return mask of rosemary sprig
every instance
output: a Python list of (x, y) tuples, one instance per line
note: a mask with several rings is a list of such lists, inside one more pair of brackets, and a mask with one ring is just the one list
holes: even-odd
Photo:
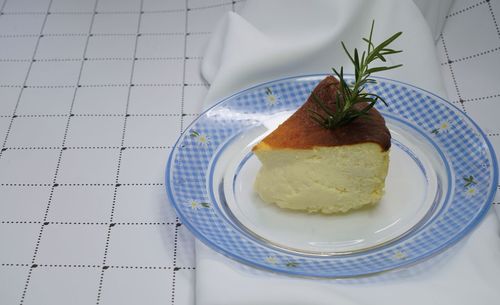
[[(314, 101), (324, 113), (322, 113), (309, 109), (311, 119), (315, 121), (325, 128), (333, 129), (346, 124), (359, 117), (367, 115), (368, 111), (373, 108), (376, 102), (380, 101), (387, 106), (386, 101), (380, 96), (374, 93), (364, 92), (366, 83), (376, 83), (374, 79), (369, 78), (372, 73), (384, 71), (401, 67), (401, 65), (369, 67), (370, 64), (378, 60), (386, 62), (385, 56), (403, 52), (400, 50), (394, 50), (387, 47), (403, 33), (401, 32), (396, 33), (378, 45), (376, 46), (372, 41), (374, 25), (374, 20), (372, 23), (369, 38), (362, 38), (367, 44), (367, 50), (362, 52), (361, 57), (356, 47), (354, 50), (353, 55), (348, 51), (343, 41), (341, 43), (343, 48), (354, 66), (354, 82), (348, 83), (344, 78), (343, 66), (339, 71), (334, 68), (332, 70), (339, 80), (339, 86), (335, 99), (335, 107), (328, 105), (314, 94), (312, 96)], [(368, 103), (362, 108), (352, 106), (362, 102)]]

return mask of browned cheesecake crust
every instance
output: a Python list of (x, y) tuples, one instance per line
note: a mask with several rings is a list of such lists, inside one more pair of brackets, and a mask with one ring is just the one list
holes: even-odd
[[(314, 100), (312, 94), (313, 94), (326, 104), (334, 107), (336, 93), (339, 83), (337, 79), (332, 76), (328, 76), (317, 85), (307, 100), (293, 115), (284, 122), (275, 130), (254, 147), (253, 150), (259, 149), (259, 145), (263, 143), (272, 148), (309, 149), (313, 147), (327, 147), (357, 144), (371, 142), (378, 144), (383, 151), (387, 151), (391, 145), (391, 136), (389, 131), (385, 124), (385, 120), (377, 110), (373, 108), (368, 112), (367, 116), (358, 118), (347, 124), (334, 129), (328, 129), (321, 126), (310, 118), (309, 109), (313, 110), (319, 113), (325, 113)], [(360, 103), (353, 106), (359, 109), (365, 107), (367, 103)]]

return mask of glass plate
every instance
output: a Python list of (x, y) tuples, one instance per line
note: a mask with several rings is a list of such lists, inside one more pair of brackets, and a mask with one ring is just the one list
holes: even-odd
[(381, 272), (418, 262), (440, 252), (454, 244), (475, 228), (489, 209), (496, 190), (498, 171), (494, 152), (485, 135), (471, 119), (443, 99), (416, 87), (389, 79), (377, 78), (377, 83), (367, 86), (367, 90), (385, 98), (390, 106), (376, 105), (385, 118), (392, 135), (390, 162), (384, 197), (376, 206), (340, 215), (320, 215), (290, 211), (262, 202), (253, 190), (253, 182), (261, 164), (251, 151), (252, 147), (302, 105), (316, 85), (326, 75), (312, 75), (277, 80), (247, 89), (223, 100), (205, 112), (189, 126), (174, 146), (166, 168), (166, 186), (168, 195), (181, 220), (197, 238), (215, 250), (238, 261), (260, 268), (296, 275), (322, 277), (351, 277)]

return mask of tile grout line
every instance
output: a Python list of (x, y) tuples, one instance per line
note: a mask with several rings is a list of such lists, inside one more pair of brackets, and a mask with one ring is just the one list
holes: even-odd
[[(48, 17), (48, 12), (50, 9), (53, 0), (50, 0), (47, 9), (43, 22), (40, 28), (39, 34), (35, 35), (38, 37), (34, 48), (30, 63), (27, 70), (26, 75), (20, 88), (21, 88), (18, 94), (16, 103), (14, 107), (10, 121), (2, 144), (2, 148), (0, 150), (0, 158), (1, 160), (4, 150), (5, 152), (5, 147), (9, 137), (10, 132), (16, 116), (16, 112), (20, 102), (20, 100), (30, 74), (33, 64), (33, 60), (35, 57), (40, 43), (40, 39), (46, 24)], [(4, 0), (0, 9), (1, 16), (3, 15), (3, 11), (8, 0)]]
[[(180, 120), (180, 134), (182, 134), (184, 130), (184, 104), (185, 100), (186, 80), (186, 69), (187, 47), (187, 41), (189, 34), (188, 30), (189, 6), (188, 4), (189, 0), (185, 0), (185, 11), (184, 34), (184, 44), (183, 51), (184, 59), (183, 64), (182, 81), (183, 85), (181, 91), (181, 107), (180, 111), (181, 115)], [(173, 257), (173, 265), (174, 267), (172, 275), (171, 301), (171, 305), (175, 304), (176, 271), (178, 271), (177, 262), (177, 253), (179, 232), (179, 228), (181, 225), (179, 218), (176, 215), (176, 224), (174, 232)]]
[[(58, 186), (57, 179), (59, 172), (65, 145), (72, 117), (72, 112), (76, 98), (76, 96), (78, 89), (78, 84), (80, 81), (85, 61), (82, 56), (78, 76), (74, 90), (69, 112), (66, 123), (60, 150), (58, 156), (56, 167), (53, 177), (52, 185), (50, 191), (48, 200), (44, 214), (39, 234), (37, 239), (30, 269), (25, 285), (21, 299), (20, 304), (24, 303), (25, 298), (30, 282), (32, 270), (38, 266), (35, 262), (38, 254), (39, 248), (43, 235), (45, 227), (50, 224), (47, 219), (52, 202), (54, 192), (56, 187)], [(92, 15), (90, 24), (88, 28), (88, 33), (85, 44), (83, 54), (85, 55), (88, 48), (90, 34), (94, 23), (95, 15)], [(49, 7), (46, 14), (45, 21), (47, 20), (52, 2), (54, 0), (50, 0)], [(39, 40), (42, 36), (44, 26), (42, 26), (41, 34)], [(96, 9), (98, 0), (93, 4)], [(36, 55), (35, 51), (34, 57)]]
[(235, 1), (229, 1), (227, 2), (226, 2), (218, 4), (208, 5), (196, 7), (189, 7), (191, 8), (186, 7), (187, 10), (192, 10), (192, 11), (208, 9), (213, 8), (223, 7), (225, 6), (234, 5)]
[[(172, 270), (175, 268), (172, 266), (151, 266), (129, 265), (109, 265), (106, 267), (113, 269), (143, 269), (156, 270), (160, 269), (167, 270)], [(80, 264), (40, 264), (36, 267), (55, 268), (102, 268), (102, 265)], [(5, 267), (28, 267), (32, 264), (23, 263), (1, 263), (0, 266)], [(195, 270), (197, 267), (182, 266), (184, 267), (178, 267), (179, 270)]]
[(468, 56), (457, 59), (451, 59), (446, 62), (440, 63), (441, 66), (445, 66), (451, 64), (452, 63), (464, 61), (472, 59), (478, 57), (480, 57), (487, 54), (492, 53), (499, 51), (500, 51), (500, 47), (496, 47), (496, 48), (491, 49), (478, 53)]
[[(82, 85), (78, 85), (78, 87), (87, 88), (91, 88), (114, 87), (127, 87), (131, 86), (144, 87), (178, 87), (185, 86), (192, 87), (190, 86), (197, 87), (208, 87), (208, 84), (204, 83), (184, 83), (186, 84), (178, 83), (139, 83), (135, 84), (98, 84)], [(0, 84), (0, 88), (34, 88), (43, 89), (66, 88), (72, 88), (77, 87), (74, 85), (24, 85), (26, 86), (20, 85), (12, 85)]]
[[(12, 117), (9, 124), (4, 140), (2, 144), (2, 148), (0, 151), (0, 160), (1, 158), (6, 144), (8, 139), (11, 128), (12, 128), (13, 122), (16, 116), (16, 112), (22, 95), (24, 86), (25, 86), (30, 74), (33, 64), (33, 60), (29, 65), (23, 82), (23, 86), (20, 91), (18, 95), (15, 107), (14, 106)], [(32, 55), (32, 59), (34, 59), (40, 43), (40, 39), (46, 24), (49, 15), (48, 12), (52, 4), (52, 0), (50, 0), (47, 7), (47, 12), (41, 25), (38, 37)], [(21, 295), (20, 304), (23, 304), (24, 300), (30, 280), (32, 272), (35, 255), (34, 255), (32, 261), (32, 265), (29, 270), (26, 279), (24, 287)], [(1, 7), (2, 12), (8, 0), (5, 0)], [(42, 224), (41, 231), (44, 229)], [(38, 238), (40, 237), (41, 233), (39, 233)], [(36, 246), (35, 247), (35, 252), (36, 254)]]
[(171, 149), (173, 146), (41, 146), (39, 147), (22, 146), (18, 147), (7, 147), (3, 149), (8, 150), (64, 150), (103, 150), (110, 149), (108, 150), (119, 149), (132, 149), (136, 150), (145, 149)]
[(496, 19), (496, 17), (494, 13), (492, 8), (491, 3), (489, 0), (485, 0), (487, 1), (488, 8), (490, 12), (492, 19), (495, 28), (499, 39), (500, 39), (500, 29)]
[[(144, 61), (166, 61), (185, 60), (183, 59), (190, 60), (201, 60), (204, 58), (200, 56), (195, 56), (187, 58), (172, 56), (174, 57), (139, 57), (135, 58), (131, 57), (95, 57), (85, 58), (86, 61), (129, 61), (133, 60)], [(4, 58), (0, 60), (0, 62), (28, 62), (32, 61), (41, 62), (61, 62), (80, 61), (80, 58), (50, 58), (32, 59), (28, 59)]]
[(174, 265), (172, 276), (172, 281), (171, 300), (171, 304), (174, 305), (175, 303), (175, 297), (176, 277), (176, 271), (180, 271), (180, 267), (177, 266), (177, 253), (179, 234), (179, 229), (182, 224), (180, 222), (177, 216), (176, 218), (176, 222), (174, 232), (173, 254), (173, 267)]
[(470, 10), (488, 2), (490, 1), (488, 0), (484, 0), (479, 2), (478, 2), (472, 5), (466, 7), (462, 9), (452, 13), (448, 14), (445, 18), (447, 19), (454, 16), (462, 14)]
[(188, 27), (188, 17), (189, 13), (188, 6), (188, 0), (185, 0), (185, 7), (186, 9), (185, 14), (184, 35), (183, 57), (184, 58), (183, 62), (182, 81), (183, 87), (182, 85), (181, 92), (181, 104), (180, 115), (181, 113), (180, 122), (180, 134), (182, 134), (184, 126), (184, 120), (183, 116), (184, 112), (184, 105), (186, 81), (186, 69), (187, 49), (187, 45)]
[(467, 112), (464, 105), (463, 99), (460, 92), (457, 81), (455, 76), (454, 71), (452, 66), (453, 62), (450, 58), (448, 51), (447, 46), (445, 42), (444, 35), (441, 35), (441, 40), (443, 44), (443, 48), (445, 52), (446, 59), (447, 59), (449, 64), (448, 67), (450, 71), (454, 85), (462, 110), (464, 113), (468, 113)]
[[(57, 15), (89, 15), (94, 14), (94, 12), (88, 11), (50, 11), (50, 14)], [(141, 14), (136, 11), (95, 11), (99, 14), (104, 15), (127, 15), (125, 14), (133, 15)], [(37, 11), (12, 11), (10, 12), (4, 12), (4, 15), (41, 15), (45, 12)], [(172, 13), (180, 12), (184, 12), (184, 9), (174, 9), (170, 10), (161, 10), (147, 11), (143, 11), (143, 13), (148, 14)]]
[[(186, 34), (183, 32), (148, 32), (144, 33), (139, 33), (143, 36), (181, 36)], [(86, 33), (45, 33), (44, 36), (49, 37), (65, 37), (82, 36), (86, 36)], [(138, 34), (130, 33), (92, 33), (92, 35), (96, 37), (131, 36), (135, 36)], [(32, 34), (0, 34), (0, 38), (17, 38), (36, 37), (41, 34), (36, 34), (30, 33)], [(210, 32), (194, 31), (196, 32), (189, 32), (188, 35), (208, 35), (212, 33)]]
[[(123, 226), (151, 226), (176, 225), (176, 222), (115, 222), (114, 225)], [(46, 225), (50, 224), (57, 225), (89, 225), (87, 226), (95, 225), (99, 226), (110, 225), (110, 222), (82, 222), (60, 221), (45, 221)], [(40, 224), (44, 221), (32, 221), (26, 220), (28, 221), (19, 220), (15, 221), (9, 220), (1, 220), (0, 224)]]
[[(96, 299), (96, 305), (100, 304), (103, 287), (105, 272), (108, 268), (106, 265), (112, 230), (115, 225), (113, 222), (114, 218), (114, 211), (116, 206), (116, 202), (118, 190), (121, 184), (119, 183), (120, 169), (122, 160), (123, 152), (125, 149), (125, 138), (128, 118), (130, 115), (128, 114), (132, 87), (134, 86), (133, 82), (136, 60), (133, 59), (130, 74), (125, 113), (121, 138), (120, 149), (118, 157), (116, 174), (110, 216), (109, 224), (106, 236), (102, 265), (103, 266), (100, 273)], [(141, 37), (140, 31), (143, 13), (144, 0), (140, 0), (139, 14), (138, 16), (133, 57), (136, 58), (138, 46), (139, 37)]]
[[(226, 6), (233, 5), (238, 2), (245, 2), (245, 0), (228, 1), (218, 4), (208, 5), (188, 8), (191, 10), (202, 10)], [(181, 13), (185, 12), (186, 8), (180, 9), (174, 9), (152, 10), (143, 10), (142, 12), (146, 14), (176, 13), (177, 12)], [(50, 11), (50, 14), (61, 15), (88, 15), (95, 13), (91, 11), (86, 11)], [(2, 12), (6, 15), (39, 15), (46, 14), (46, 12), (40, 11), (12, 11), (10, 12)], [(136, 11), (98, 11), (99, 14), (106, 14), (110, 15), (115, 14), (140, 14)], [(8, 0), (4, 0), (5, 3)], [(0, 7), (0, 12), (2, 9)]]
[[(180, 117), (182, 114), (174, 113), (134, 113), (136, 114), (131, 113), (128, 117)], [(127, 114), (99, 113), (73, 113), (72, 116), (77, 117), (122, 117)], [(54, 117), (65, 117), (70, 116), (67, 114), (16, 114), (17, 118), (33, 118)], [(196, 116), (200, 115), (200, 113), (184, 113), (184, 116)], [(11, 115), (0, 115), (0, 117), (7, 118), (11, 118)]]
[[(84, 186), (97, 186), (101, 187), (114, 186), (117, 184), (107, 183), (58, 183), (57, 187), (61, 187)], [(46, 187), (51, 186), (54, 184), (42, 183), (0, 183), (0, 186), (26, 187)], [(121, 183), (120, 186), (162, 186), (165, 184), (162, 182), (140, 182), (136, 183)]]
[(478, 102), (490, 99), (494, 99), (495, 98), (500, 97), (500, 93), (496, 94), (489, 95), (472, 98), (462, 99), (461, 101), (459, 100), (455, 100), (451, 101), (450, 99), (450, 102), (455, 103), (461, 103), (474, 102)]
[(462, 101), (467, 102), (480, 101), (495, 98), (500, 97), (500, 93), (498, 94), (496, 94), (485, 96), (473, 98), (465, 99)]

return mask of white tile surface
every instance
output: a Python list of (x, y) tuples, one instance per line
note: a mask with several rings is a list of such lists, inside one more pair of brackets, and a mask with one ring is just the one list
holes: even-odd
[(76, 15), (70, 14), (69, 15), (63, 14), (52, 14), (48, 16), (44, 29), (43, 34), (54, 34), (77, 33), (88, 33), (93, 15), (89, 14)]
[(2, 297), (1, 299), (4, 304), (14, 304), (18, 303), (21, 297), (25, 284), (29, 268), (25, 266), (20, 267), (18, 266), (0, 266), (0, 287), (2, 287)]
[(91, 149), (75, 150), (69, 149), (64, 151), (62, 158), (60, 171), (57, 180), (58, 183), (71, 184), (114, 184), (116, 176), (116, 171), (119, 149)]
[(83, 36), (43, 36), (40, 40), (38, 48), (35, 57), (37, 59), (80, 59), (82, 58), (85, 45), (87, 37)]
[(82, 147), (95, 147), (120, 146), (121, 142), (121, 136), (123, 131), (124, 117), (84, 117), (72, 117), (66, 141), (66, 146), (71, 147), (71, 146)]
[(14, 1), (7, 1), (4, 7), (4, 12), (46, 12), (48, 8), (50, 1), (48, 0), (18, 0)]
[(30, 263), (34, 252), (36, 242), (41, 224), (25, 223), (18, 224), (14, 223), (5, 224), (0, 222), (0, 243), (2, 246), (2, 251), (0, 251), (0, 261), (10, 264), (21, 264)]
[(12, 115), (20, 94), (21, 88), (0, 88), (0, 100), (2, 101), (0, 104), (0, 116), (6, 115)]
[(128, 305), (142, 304), (161, 305), (170, 302), (172, 292), (170, 288), (172, 281), (172, 271), (168, 270), (118, 269), (113, 268), (105, 271), (105, 275), (103, 285), (103, 290), (100, 304), (105, 305), (115, 304)]
[[(29, 86), (73, 86), (77, 84), (79, 74), (81, 65), (81, 61), (44, 62), (38, 61), (33, 63), (29, 76), (26, 83)], [(48, 74), (52, 77), (47, 77)]]
[[(490, 2), (495, 19), (495, 20), (498, 24), (500, 17), (499, 19), (500, 13), (500, 3), (497, 1), (490, 1)], [(496, 33), (499, 35), (500, 35), (500, 33)]]
[(196, 115), (188, 115), (183, 117), (183, 131), (187, 129), (190, 124), (199, 116)]
[(99, 85), (122, 84), (128, 84), (130, 80), (130, 76), (132, 67), (132, 60), (109, 61), (94, 60), (90, 61), (85, 61), (80, 81), (80, 85)]
[(184, 52), (184, 36), (180, 35), (151, 36), (143, 35), (138, 38), (137, 54), (136, 57), (141, 58), (157, 58), (174, 57), (178, 57), (182, 60)]
[(10, 118), (6, 117), (0, 117), (0, 136), (1, 138), (5, 138), (6, 134), (10, 124), (11, 120)]
[(26, 115), (67, 115), (69, 113), (75, 90), (74, 88), (24, 88), (21, 95), (19, 105), (16, 112), (17, 114)]
[(111, 237), (107, 260), (107, 265), (132, 266), (149, 266), (153, 267), (172, 266), (173, 260), (173, 252), (171, 246), (174, 239), (174, 225), (115, 225), (111, 231)]
[[(443, 35), (446, 37), (455, 37), (460, 36), (461, 40), (455, 39), (451, 39), (446, 42), (449, 55), (452, 60), (462, 58), (483, 52), (484, 51), (500, 47), (500, 40), (498, 39), (496, 30), (491, 18), (489, 10), (486, 5), (481, 5), (481, 6), (458, 15), (447, 18), (447, 26), (444, 31)], [(474, 20), (474, 26), (470, 25), (466, 20)]]
[[(497, 162), (499, 162), (500, 164), (500, 156), (498, 153), (500, 150), (500, 137), (498, 136), (490, 136), (489, 139), (494, 149), (497, 153), (496, 152)], [(495, 198), (495, 202), (500, 202), (500, 198), (498, 196), (498, 191)]]
[[(129, 87), (81, 87), (77, 90), (74, 104), (73, 113), (78, 114), (125, 114)], [(89, 81), (93, 81), (90, 78)]]
[(51, 149), (45, 150), (17, 150), (9, 149), (4, 151), (0, 160), (0, 184), (52, 184), (53, 177), (55, 172), (59, 151)]
[(152, 60), (138, 60), (135, 65), (135, 68), (133, 78), (133, 84), (178, 84), (182, 83), (183, 67), (182, 61), (174, 60), (164, 60), (160, 61)]
[(50, 210), (47, 217), (47, 221), (58, 222), (99, 222), (103, 223), (108, 221), (110, 217), (112, 207), (114, 191), (114, 186), (59, 186), (54, 189)]
[(180, 112), (181, 104), (182, 86), (168, 86), (148, 87), (134, 86), (131, 90), (130, 95), (129, 110), (128, 112), (132, 114), (177, 114)]
[(483, 100), (466, 102), (465, 107), (469, 116), (471, 116), (482, 128), (487, 134), (496, 133), (496, 134), (500, 133), (500, 126), (497, 122), (500, 111), (500, 96), (496, 96), (498, 97), (488, 98)]
[(122, 34), (133, 33), (137, 33), (137, 27), (139, 19), (139, 13), (135, 13), (131, 14), (96, 14), (92, 30), (92, 33)]
[(454, 0), (454, 2), (451, 8), (450, 9), (449, 15), (454, 15), (467, 8), (470, 7), (478, 5), (479, 2), (482, 2), (479, 0)]
[(173, 10), (183, 10), (185, 7), (185, 2), (183, 1), (175, 1), (153, 0), (144, 0), (143, 3), (143, 10), (146, 11), (152, 11)]
[(189, 0), (189, 7), (192, 8), (200, 8), (209, 6), (220, 5), (225, 3), (229, 3), (231, 1), (225, 0)]
[(52, 0), (51, 11), (56, 12), (92, 12), (96, 1), (94, 0)]
[(96, 300), (96, 287), (99, 281), (100, 269), (96, 268), (70, 268), (66, 269), (58, 267), (39, 267), (33, 269), (30, 282), (32, 289), (28, 290), (25, 299), (24, 304), (28, 305), (43, 304), (73, 304), (75, 305), (94, 304)]
[(89, 40), (86, 55), (87, 58), (133, 58), (135, 46), (136, 36), (93, 36), (89, 38)]
[[(150, 117), (142, 117), (129, 117), (127, 124), (127, 130), (125, 138), (125, 145), (130, 146), (173, 146), (179, 134), (180, 126), (180, 116)], [(143, 137), (144, 134), (148, 134), (152, 137)]]
[(174, 223), (176, 219), (176, 214), (172, 207), (167, 202), (165, 188), (163, 185), (143, 186), (127, 186), (123, 185), (118, 188), (115, 208), (114, 221), (119, 222), (130, 222), (134, 223), (141, 222), (157, 222)]
[[(30, 64), (29, 62), (0, 62), (0, 71), (3, 71), (0, 74), (0, 83), (7, 85), (14, 85), (16, 86), (23, 85), (24, 80)], [(0, 27), (1, 29), (1, 24)]]
[(0, 221), (8, 221), (27, 220), (36, 221), (42, 219), (48, 203), (48, 198), (50, 191), (50, 187), (5, 186), (0, 186), (0, 212)]
[(0, 58), (5, 59), (26, 59), (30, 60), (32, 58), (36, 44), (38, 40), (38, 37), (15, 37), (17, 38), (9, 37), (0, 38), (0, 46), (2, 46), (0, 49)]
[(202, 109), (202, 104), (205, 96), (208, 91), (208, 88), (203, 86), (186, 86), (184, 93), (184, 103), (183, 105), (184, 113), (193, 114), (200, 113)]
[[(442, 66), (441, 67), (441, 71), (443, 76), (447, 81), (445, 82), (445, 86), (449, 102), (450, 101), (457, 101), (460, 99), (458, 95), (458, 91), (457, 90), (453, 79), (453, 75), (451, 71), (450, 66), (446, 65)], [(454, 68), (452, 65), (452, 69)]]
[(67, 118), (63, 117), (18, 117), (13, 120), (10, 134), (6, 145), (8, 147), (55, 147), (61, 146), (67, 121)]
[(57, 224), (51, 223), (44, 226), (44, 233), (39, 247), (39, 251), (36, 261), (37, 264), (51, 264), (58, 265), (62, 264), (79, 265), (100, 265), (102, 262), (108, 225), (64, 224)]
[[(184, 67), (186, 14), (184, 1), (134, 0), (127, 1), (101, 0), (52, 0), (50, 14), (43, 29), (44, 14), (18, 15), (1, 15), (0, 23), (0, 144), (4, 141), (7, 130), (11, 129), (6, 142), (8, 149), (0, 152), (0, 210), (1, 232), (11, 232), (9, 236), (1, 235), (3, 244), (13, 244), (9, 251), (0, 251), (0, 264), (20, 263), (26, 266), (13, 266), (15, 273), (1, 273), (13, 278), (11, 286), (0, 285), (1, 303), (19, 303), (26, 285), (24, 304), (123, 304), (131, 303), (158, 304), (193, 304), (193, 266), (186, 266), (190, 256), (175, 259), (173, 244), (177, 237), (180, 247), (190, 247), (190, 241), (176, 234), (176, 215), (167, 202), (163, 183), (165, 163), (172, 144), (180, 133)], [(24, 11), (40, 10), (43, 0), (32, 6), (21, 1), (7, 0)], [(186, 271), (190, 279), (180, 276), (176, 283), (172, 275)], [(58, 147), (62, 144), (68, 118), (69, 122), (63, 151)], [(174, 261), (182, 262), (184, 269), (174, 270)], [(36, 241), (42, 231), (38, 250), (34, 257)], [(14, 124), (9, 128), (18, 99)], [(109, 241), (109, 251), (105, 262), (105, 245)], [(125, 151), (119, 148), (125, 135)], [(123, 130), (126, 112), (130, 114)], [(114, 224), (108, 237), (109, 222)], [(97, 15), (92, 14), (96, 2)], [(27, 282), (29, 269), (32, 277)], [(130, 86), (132, 72), (134, 85)], [(137, 36), (140, 16), (142, 20)]]
[(122, 160), (123, 158), (123, 163), (121, 166), (119, 181), (121, 183), (163, 183), (164, 170), (167, 158), (170, 150), (164, 149), (126, 149), (123, 153)]
[(3, 15), (0, 19), (0, 35), (11, 35), (34, 34), (39, 34), (45, 17), (44, 15)]
[(495, 52), (465, 61), (457, 62), (453, 64), (456, 79), (463, 99), (467, 99), (484, 96), (494, 95), (499, 93), (498, 85), (498, 81), (500, 78), (500, 52)]
[(185, 19), (186, 13), (181, 11), (182, 12), (174, 12), (147, 14), (143, 14), (140, 27), (140, 33), (184, 33), (185, 29)]
[(140, 0), (100, 0), (98, 3), (97, 7), (97, 11), (101, 12), (107, 12), (128, 11), (138, 11), (140, 8)]
[(438, 39), (436, 43), (437, 55), (438, 55), (439, 63), (443, 64), (448, 62), (448, 58), (446, 56), (444, 45), (442, 37)]

